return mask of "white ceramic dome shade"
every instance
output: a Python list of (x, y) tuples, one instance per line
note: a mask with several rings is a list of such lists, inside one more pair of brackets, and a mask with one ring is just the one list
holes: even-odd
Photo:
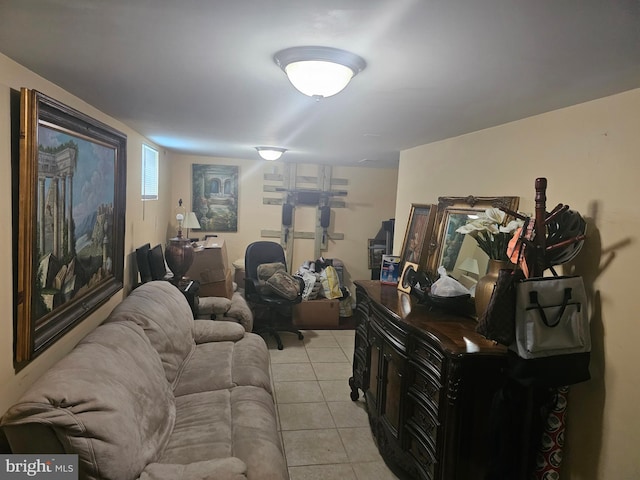
[(338, 93), (343, 90), (354, 76), (354, 72), (347, 66), (326, 61), (321, 61), (314, 60), (310, 61), (300, 61), (291, 63), (285, 67), (285, 71), (290, 81), (297, 90), (308, 96), (330, 97)]

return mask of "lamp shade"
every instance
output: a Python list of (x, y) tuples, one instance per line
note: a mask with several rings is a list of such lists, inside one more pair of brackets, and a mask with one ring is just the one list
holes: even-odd
[(353, 77), (365, 68), (366, 62), (361, 57), (350, 52), (330, 47), (310, 46), (288, 48), (278, 52), (274, 55), (274, 61), (286, 74), (293, 86), (302, 93), (308, 96), (320, 98), (335, 95), (344, 89)]
[(278, 160), (287, 149), (277, 147), (259, 146), (260, 147), (255, 147), (259, 154), (261, 158), (265, 160), (272, 161)]
[(191, 229), (195, 228), (197, 229), (201, 228), (201, 226), (194, 212), (188, 212), (183, 222), (183, 227), (186, 228)]
[(479, 268), (478, 261), (474, 258), (467, 257), (462, 261), (458, 267), (460, 270), (478, 275), (479, 275)]

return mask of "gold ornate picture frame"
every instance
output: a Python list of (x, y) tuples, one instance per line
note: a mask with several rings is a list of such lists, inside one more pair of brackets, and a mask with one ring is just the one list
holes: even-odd
[(17, 371), (50, 346), (123, 287), (126, 165), (126, 135), (35, 90), (22, 89), (20, 93), (20, 121), (19, 164), (14, 166), (14, 179), (18, 184), (13, 208), (18, 218), (17, 244), (14, 248), (17, 265), (14, 343), (14, 364)]
[[(439, 266), (443, 265), (449, 271), (453, 270), (453, 267), (459, 263), (458, 256), (462, 243), (465, 239), (465, 235), (454, 232), (458, 227), (467, 223), (473, 216), (490, 208), (494, 207), (498, 208), (503, 207), (516, 212), (519, 204), (519, 196), (498, 196), (484, 197), (468, 196), (466, 197), (439, 197), (434, 231), (432, 236), (429, 255), (426, 264), (426, 272), (434, 278), (438, 277), (437, 271)], [(474, 239), (466, 239), (475, 247), (476, 243)]]

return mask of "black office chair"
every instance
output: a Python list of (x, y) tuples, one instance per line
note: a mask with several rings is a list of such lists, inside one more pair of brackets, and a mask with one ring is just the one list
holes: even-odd
[(283, 247), (278, 243), (267, 241), (257, 241), (248, 246), (245, 253), (245, 297), (254, 315), (254, 332), (259, 334), (268, 333), (276, 340), (278, 349), (282, 351), (283, 345), (278, 331), (284, 331), (297, 334), (299, 341), (304, 338), (303, 334), (293, 326), (292, 321), (293, 305), (302, 302), (302, 292), (304, 288), (304, 281), (296, 276), (300, 284), (299, 293), (295, 299), (290, 300), (268, 291), (264, 286), (265, 282), (260, 280), (258, 276), (258, 266), (267, 263), (282, 263), (286, 267), (286, 261)]

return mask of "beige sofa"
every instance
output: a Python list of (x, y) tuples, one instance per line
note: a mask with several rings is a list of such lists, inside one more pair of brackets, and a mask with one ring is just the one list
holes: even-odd
[(80, 478), (122, 480), (257, 479), (264, 480), (288, 478), (277, 426), (269, 372), (268, 352), (262, 338), (246, 331), (240, 324), (226, 321), (194, 320), (187, 302), (181, 293), (168, 282), (154, 281), (138, 287), (111, 314), (107, 320), (88, 335), (67, 355), (34, 383), (18, 402), (4, 414), (1, 423), (14, 453), (75, 453), (79, 455)]

